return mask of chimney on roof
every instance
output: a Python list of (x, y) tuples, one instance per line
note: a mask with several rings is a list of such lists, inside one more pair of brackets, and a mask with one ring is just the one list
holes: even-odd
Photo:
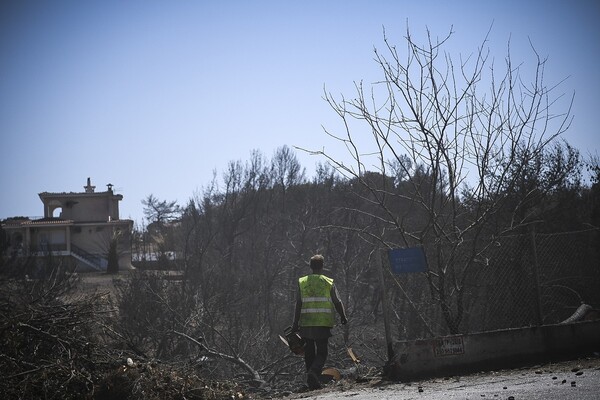
[(91, 185), (91, 180), (89, 176), (87, 179), (87, 186), (84, 186), (85, 192), (88, 193), (94, 193), (96, 187)]

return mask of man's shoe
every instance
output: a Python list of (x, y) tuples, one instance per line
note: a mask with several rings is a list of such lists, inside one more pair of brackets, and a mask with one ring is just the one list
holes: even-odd
[(307, 383), (309, 387), (310, 390), (314, 390), (319, 389), (321, 388), (321, 384), (319, 380), (318, 375), (313, 371), (309, 371), (307, 377)]

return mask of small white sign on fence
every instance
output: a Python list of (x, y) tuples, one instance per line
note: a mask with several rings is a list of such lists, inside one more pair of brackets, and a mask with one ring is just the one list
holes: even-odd
[(435, 357), (441, 357), (462, 354), (464, 354), (464, 345), (462, 336), (456, 336), (452, 337), (433, 339), (433, 351)]

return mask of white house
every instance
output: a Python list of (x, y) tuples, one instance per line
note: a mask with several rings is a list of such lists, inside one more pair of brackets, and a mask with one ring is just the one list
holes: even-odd
[(44, 207), (44, 216), (40, 218), (22, 217), (9, 218), (1, 222), (8, 239), (9, 245), (8, 256), (30, 256), (37, 257), (50, 255), (71, 258), (78, 271), (91, 270), (106, 270), (109, 245), (112, 240), (116, 240), (120, 269), (131, 269), (131, 236), (133, 220), (119, 218), (119, 202), (123, 199), (122, 195), (113, 193), (111, 184), (107, 184), (107, 191), (97, 192), (88, 177), (84, 192), (38, 193)]

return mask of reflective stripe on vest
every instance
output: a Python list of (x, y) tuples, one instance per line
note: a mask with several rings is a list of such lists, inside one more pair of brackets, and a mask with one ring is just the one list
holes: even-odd
[(299, 284), (302, 303), (299, 325), (304, 327), (311, 326), (315, 326), (334, 327), (334, 307), (331, 298), (331, 291), (333, 284), (333, 279), (322, 275), (313, 274), (299, 278)]

